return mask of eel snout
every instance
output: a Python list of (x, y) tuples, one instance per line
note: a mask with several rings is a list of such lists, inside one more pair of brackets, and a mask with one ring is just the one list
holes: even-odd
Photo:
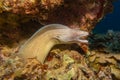
[(78, 43), (76, 42), (84, 43), (88, 43), (88, 40), (85, 38), (90, 34), (88, 32), (76, 29), (72, 29), (71, 28), (67, 29), (59, 35), (58, 34), (56, 38), (63, 43)]
[[(78, 32), (76, 33), (77, 37), (75, 38), (74, 38), (77, 42), (88, 43), (88, 40), (85, 38), (90, 34), (88, 32), (79, 30), (75, 32)], [(74, 36), (74, 35), (73, 34), (73, 36)]]

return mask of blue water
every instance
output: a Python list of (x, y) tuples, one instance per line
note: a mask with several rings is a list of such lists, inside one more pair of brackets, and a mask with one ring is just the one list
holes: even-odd
[(94, 30), (95, 34), (96, 32), (99, 33), (105, 33), (109, 30), (120, 31), (120, 0), (117, 1), (113, 3), (114, 7), (114, 9), (112, 13), (106, 15), (96, 26)]

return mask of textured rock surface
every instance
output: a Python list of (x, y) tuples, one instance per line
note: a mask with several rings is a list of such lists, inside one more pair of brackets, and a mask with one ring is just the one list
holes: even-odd
[[(21, 80), (25, 79), (32, 80), (39, 80), (37, 79), (44, 80), (56, 79), (59, 80), (67, 80), (71, 79), (76, 80), (87, 80), (92, 78), (92, 80), (115, 80), (120, 79), (119, 75), (120, 73), (120, 57), (119, 53), (115, 54), (108, 52), (107, 53), (101, 49), (100, 51), (95, 49), (93, 51), (89, 51), (91, 54), (88, 56), (85, 55), (83, 50), (77, 45), (61, 45), (55, 46), (50, 53), (46, 60), (45, 64), (43, 65), (40, 63), (35, 59), (29, 59), (25, 61), (17, 57), (16, 54), (18, 52), (20, 45), (20, 41), (30, 37), (33, 33), (43, 25), (53, 23), (60, 23), (71, 27), (72, 28), (78, 28), (91, 32), (91, 31), (95, 26), (95, 25), (104, 15), (112, 10), (112, 3), (110, 3), (114, 0), (0, 0), (0, 79), (3, 80)], [(83, 46), (80, 46), (84, 49), (87, 49)], [(13, 45), (15, 46), (17, 47), (13, 47)]]
[(113, 0), (74, 0), (75, 1), (71, 0), (0, 0), (0, 44), (3, 45), (8, 44), (6, 45), (12, 46), (12, 44), (17, 43), (22, 40), (31, 36), (35, 31), (41, 27), (41, 25), (44, 25), (52, 23), (58, 23), (69, 26), (69, 27), (74, 28), (79, 28), (86, 31), (91, 32), (91, 31), (95, 26), (98, 21), (106, 14), (112, 11), (113, 7), (112, 6), (112, 2)]
[[(0, 71), (1, 71), (0, 75), (0, 79), (3, 80), (1, 79), (21, 80), (25, 79), (34, 80), (39, 80), (37, 79), (44, 80), (56, 79), (59, 80), (72, 80), (70, 79), (77, 80), (90, 80), (88, 79), (97, 80), (119, 80), (120, 78), (119, 76), (120, 72), (120, 68), (119, 64), (120, 58), (120, 54), (115, 54), (109, 53), (107, 54), (102, 52), (92, 51), (91, 50), (91, 54), (89, 56), (85, 56), (78, 46), (74, 47), (74, 49), (72, 45), (67, 46), (69, 45), (59, 45), (55, 47), (51, 50), (51, 51), (45, 62), (45, 64), (43, 65), (35, 59), (34, 58), (32, 59), (25, 60), (25, 61), (15, 56), (18, 49), (19, 48), (14, 48), (10, 49), (6, 47), (1, 47), (0, 60)], [(5, 55), (8, 54), (10, 55)]]
[(112, 0), (79, 0), (46, 0), (13, 0), (1, 0), (0, 3), (0, 8), (1, 13), (5, 12), (9, 12), (19, 14), (29, 14), (31, 16), (37, 17), (41, 23), (42, 24), (58, 23), (62, 24), (67, 25), (74, 28), (79, 28), (79, 27), (84, 30), (91, 31), (96, 23), (101, 19), (104, 15), (112, 10)]

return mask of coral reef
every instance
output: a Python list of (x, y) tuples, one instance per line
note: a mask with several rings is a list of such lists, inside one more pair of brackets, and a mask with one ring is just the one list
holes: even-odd
[(43, 25), (54, 23), (58, 23), (61, 24), (66, 25), (72, 28), (79, 28), (86, 31), (91, 32), (91, 31), (95, 26), (98, 21), (101, 20), (104, 15), (111, 12), (113, 8), (112, 3), (114, 0), (74, 0), (34, 0), (0, 0), (0, 44), (3, 45), (7, 45), (11, 47), (15, 44), (15, 45), (22, 40), (29, 37), (37, 30)]
[(17, 14), (22, 14), (24, 16), (23, 14), (30, 15), (28, 16), (33, 16), (39, 19), (39, 22), (44, 25), (46, 24), (57, 23), (63, 24), (69, 26), (73, 28), (79, 28), (79, 26), (82, 30), (91, 31), (94, 27), (94, 26), (102, 17), (113, 9), (112, 4), (112, 2), (113, 0), (80, 0), (47, 0), (14, 0), (1, 0), (0, 3), (0, 9), (1, 13), (8, 12), (14, 13)]
[(120, 32), (115, 32), (112, 30), (107, 30), (109, 31), (105, 34), (92, 34), (89, 38), (90, 44), (90, 48), (93, 50), (103, 51), (107, 53), (107, 52), (118, 53), (120, 52)]
[[(120, 80), (120, 75), (119, 77), (120, 71), (120, 32), (114, 32), (110, 30), (105, 34), (104, 35), (100, 34), (94, 34), (90, 35), (89, 39), (90, 43), (89, 55), (85, 55), (85, 49), (89, 50), (82, 44), (81, 43), (79, 47), (77, 44), (57, 45), (48, 53), (50, 53), (47, 57), (45, 63), (46, 64), (42, 64), (37, 60), (33, 58), (25, 60), (22, 59), (15, 55), (17, 54), (22, 43), (27, 39), (36, 31), (44, 25), (52, 23), (57, 23), (61, 24), (66, 25), (72, 28), (79, 28), (88, 32), (91, 32), (92, 30), (95, 26), (97, 22), (103, 18), (106, 14), (111, 12), (113, 8), (112, 3), (115, 0), (0, 0), (0, 80), (55, 80), (108, 80)], [(118, 54), (113, 54), (113, 53), (117, 53)]]
[[(107, 54), (103, 52), (91, 51), (91, 53), (89, 56), (85, 56), (85, 54), (81, 51), (80, 47), (75, 44), (71, 45), (70, 44), (68, 48), (68, 45), (56, 45), (50, 52), (44, 64), (43, 65), (34, 58), (28, 59), (29, 60), (24, 60), (16, 56), (16, 55), (18, 48), (11, 48), (13, 49), (5, 48), (1, 48), (0, 61), (0, 71), (1, 71), (0, 75), (0, 79), (2, 80), (6, 79), (7, 80), (9, 79), (14, 80), (20, 80), (24, 79), (33, 80), (48, 80), (52, 79), (56, 80), (72, 80), (70, 79), (77, 80), (91, 80), (89, 79), (96, 80), (119, 80), (120, 78), (119, 76), (120, 72), (120, 65), (119, 67), (120, 55), (118, 54), (110, 54), (112, 53)], [(5, 54), (9, 54), (10, 55), (5, 55)], [(73, 45), (75, 46), (73, 49)]]

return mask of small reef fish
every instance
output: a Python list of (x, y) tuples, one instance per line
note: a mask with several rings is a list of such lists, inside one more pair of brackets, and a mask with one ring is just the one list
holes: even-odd
[(18, 57), (19, 55), (20, 57), (25, 59), (30, 58), (35, 58), (41, 62), (41, 63), (45, 63), (44, 62), (49, 52), (54, 45), (59, 44), (63, 44), (76, 43), (80, 42), (81, 43), (85, 43), (89, 42), (85, 39), (82, 38), (86, 36), (89, 34), (89, 33), (85, 31), (83, 31), (76, 29), (72, 29), (64, 25), (58, 24), (49, 24), (51, 25), (47, 25), (41, 28), (35, 33), (34, 32), (33, 36), (28, 39), (20, 48), (18, 53)]

